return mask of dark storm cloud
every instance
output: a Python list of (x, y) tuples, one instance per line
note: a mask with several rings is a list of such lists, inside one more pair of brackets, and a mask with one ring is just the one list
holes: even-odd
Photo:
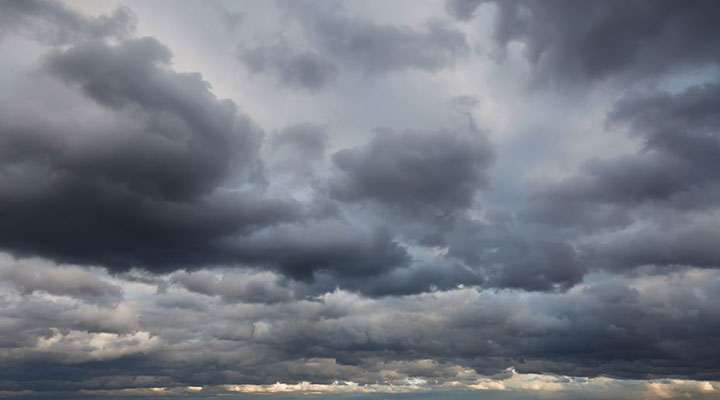
[(719, 203), (720, 171), (720, 117), (717, 111), (720, 106), (720, 84), (706, 84), (689, 88), (679, 93), (654, 92), (628, 96), (620, 100), (608, 115), (608, 125), (616, 128), (627, 127), (632, 135), (642, 140), (643, 148), (634, 155), (592, 160), (577, 174), (561, 182), (537, 189), (531, 195), (523, 217), (529, 221), (567, 228), (588, 231), (624, 227), (637, 224), (634, 228), (598, 242), (591, 240), (583, 246), (597, 268), (624, 269), (647, 265), (664, 266), (691, 265), (701, 267), (719, 267), (720, 260), (713, 244), (719, 233), (713, 226), (715, 210)]
[(536, 187), (530, 191), (528, 208), (523, 211), (523, 218), (530, 221), (544, 223), (561, 227), (581, 228), (591, 230), (603, 227), (620, 227), (630, 224), (633, 220), (631, 215), (632, 208), (654, 201), (666, 203), (673, 197), (693, 187), (697, 183), (693, 177), (693, 166), (672, 156), (651, 151), (628, 156), (623, 156), (608, 160), (594, 160), (587, 163), (580, 169), (579, 173), (559, 183)]
[(493, 159), (492, 149), (484, 135), (474, 131), (466, 135), (449, 132), (421, 133), (407, 132), (403, 133), (381, 130), (376, 133), (370, 142), (363, 146), (339, 151), (333, 155), (332, 160), (339, 173), (330, 183), (331, 194), (338, 199), (349, 202), (369, 200), (377, 202), (398, 212), (446, 218), (451, 217), (454, 212), (471, 208), (476, 191), (488, 186), (487, 170)]
[[(543, 309), (549, 311), (549, 319), (528, 317), (545, 326), (537, 330), (531, 329), (525, 344), (515, 347), (526, 360), (517, 366), (519, 371), (546, 371), (591, 376), (602, 374), (625, 378), (644, 378), (679, 374), (700, 379), (717, 379), (718, 371), (715, 351), (710, 349), (710, 354), (702, 354), (705, 350), (716, 347), (714, 336), (719, 326), (717, 316), (709, 307), (715, 300), (696, 302), (698, 298), (681, 294), (690, 287), (698, 284), (701, 291), (710, 290), (718, 281), (700, 283), (697, 277), (684, 282), (676, 281), (671, 291), (659, 290), (669, 282), (666, 278), (634, 286), (620, 280), (611, 280), (590, 286), (578, 294), (571, 294), (536, 307), (531, 306), (526, 310), (530, 315)], [(697, 313), (654, 314), (653, 307), (663, 308), (668, 306), (686, 310), (690, 307), (697, 307)], [(665, 312), (672, 312), (666, 307)]]
[(622, 270), (639, 266), (669, 267), (680, 268), (684, 266), (693, 266), (703, 268), (720, 268), (720, 251), (717, 245), (720, 235), (718, 216), (714, 213), (709, 215), (693, 216), (678, 216), (672, 217), (654, 216), (656, 221), (643, 223), (640, 228), (635, 231), (622, 232), (608, 240), (599, 243), (591, 242), (584, 247), (589, 259), (596, 267), (611, 270)]
[(464, 221), (448, 234), (448, 257), (461, 260), (484, 278), (484, 286), (500, 288), (516, 288), (533, 291), (565, 290), (582, 281), (587, 269), (579, 253), (568, 243), (548, 237), (536, 236), (524, 237), (523, 226), (512, 223), (485, 224), (476, 222)]
[(167, 67), (171, 56), (169, 50), (153, 38), (126, 41), (114, 46), (96, 42), (79, 45), (51, 54), (46, 60), (46, 70), (78, 89), (101, 107), (83, 104), (101, 117), (86, 124), (70, 126), (47, 110), (47, 118), (23, 119), (28, 112), (20, 101), (15, 109), (5, 109), (1, 131), (0, 214), (4, 222), (0, 231), (0, 243), (6, 249), (16, 253), (41, 255), (62, 261), (126, 268), (136, 265), (156, 269), (230, 261), (227, 238), (252, 228), (295, 218), (299, 208), (292, 202), (268, 199), (251, 192), (240, 193), (222, 189), (223, 184), (250, 182), (261, 179), (261, 165), (257, 155), (262, 135), (249, 118), (239, 113), (232, 102), (216, 98), (198, 74), (177, 73)]
[[(389, 293), (388, 289), (374, 289), (371, 277), (378, 274), (397, 279), (413, 275), (404, 291), (415, 292), (422, 287), (453, 287), (457, 282), (454, 270), (429, 272), (428, 267), (391, 273), (396, 267), (408, 267), (412, 258), (385, 228), (367, 229), (331, 219), (271, 226), (283, 222), (300, 221), (303, 210), (297, 202), (264, 198), (261, 191), (264, 178), (258, 153), (263, 133), (230, 101), (217, 99), (199, 74), (177, 73), (170, 68), (171, 52), (153, 38), (125, 40), (113, 45), (93, 40), (47, 55), (44, 70), (91, 100), (100, 119), (76, 129), (49, 117), (33, 123), (17, 114), (30, 113), (20, 104), (8, 111), (2, 131), (2, 193), (0, 213), (5, 223), (0, 231), (0, 244), (14, 254), (37, 254), (62, 262), (100, 265), (119, 270), (140, 267), (160, 273), (178, 268), (237, 262), (274, 270), (298, 280), (309, 281), (319, 272), (337, 283), (368, 291)], [(408, 198), (399, 191), (371, 188), (383, 174), (361, 171), (375, 163), (372, 147), (351, 165), (342, 160), (344, 151), (336, 157), (351, 179), (344, 184), (352, 191), (350, 201), (369, 197), (400, 208), (406, 200), (415, 213), (427, 210), (445, 215), (470, 206), (476, 187), (486, 185), (485, 170), (492, 154), (484, 138), (437, 133), (433, 135), (389, 135), (375, 145), (389, 145), (380, 155), (386, 163), (398, 155), (404, 164), (379, 186), (402, 185), (413, 194)], [(324, 128), (307, 124), (290, 127), (272, 137), (272, 147), (300, 154), (302, 159), (322, 158), (327, 134)], [(256, 190), (232, 191), (223, 187), (240, 184), (255, 186)], [(366, 277), (367, 283), (352, 286), (352, 277)], [(440, 169), (429, 180), (421, 174)], [(461, 282), (472, 282), (477, 278), (467, 275)], [(424, 276), (438, 283), (421, 282)]]
[[(308, 300), (259, 304), (217, 299), (177, 290), (187, 284), (195, 291), (217, 294), (221, 280), (204, 274), (176, 275), (180, 280), (154, 301), (140, 301), (136, 309), (110, 308), (97, 309), (39, 300), (31, 296), (6, 304), (0, 313), (0, 327), (6, 340), (2, 367), (14, 365), (0, 370), (0, 385), (3, 389), (32, 387), (37, 390), (108, 388), (120, 377), (144, 376), (142, 381), (124, 383), (124, 387), (177, 386), (237, 383), (263, 383), (309, 381), (329, 384), (340, 377), (359, 383), (387, 382), (401, 384), (408, 377), (424, 377), (441, 383), (463, 380), (458, 368), (471, 368), (486, 374), (502, 374), (510, 365), (520, 372), (555, 373), (576, 376), (606, 376), (628, 378), (670, 377), (718, 380), (718, 342), (720, 323), (715, 307), (720, 289), (717, 272), (694, 270), (661, 277), (629, 279), (598, 276), (582, 289), (556, 294), (466, 289), (409, 296), (370, 299), (340, 290)], [(93, 335), (99, 327), (87, 321), (103, 322), (103, 332), (125, 332), (131, 336)], [(18, 316), (33, 316), (17, 324)], [(58, 326), (56, 330), (41, 329), (48, 326)], [(105, 312), (105, 319), (92, 315)], [(42, 361), (44, 368), (31, 368)], [(107, 345), (97, 346), (100, 337)], [(191, 283), (188, 277), (200, 278)]]
[(373, 21), (345, 15), (337, 4), (327, 3), (310, 3), (294, 1), (280, 2), (300, 21), (310, 41), (318, 51), (332, 58), (337, 63), (370, 75), (413, 69), (436, 71), (451, 65), (455, 58), (468, 51), (465, 36), (459, 31), (436, 21), (427, 22), (423, 30), (417, 30), (407, 26), (378, 24)]
[(240, 60), (251, 73), (263, 73), (273, 75), (283, 84), (313, 91), (321, 89), (337, 76), (338, 68), (333, 62), (312, 51), (296, 52), (288, 45), (283, 43), (274, 45), (259, 46), (247, 49), (241, 49), (238, 56)]
[[(395, 268), (384, 268), (380, 270), (369, 266), (366, 272), (361, 274), (344, 271), (321, 269), (315, 272), (313, 281), (306, 281), (289, 279), (278, 273), (266, 271), (241, 270), (241, 269), (186, 272), (182, 270), (171, 275), (170, 282), (191, 292), (211, 296), (218, 296), (227, 302), (242, 303), (267, 303), (290, 302), (305, 299), (312, 299), (340, 288), (374, 298), (379, 297), (419, 294), (427, 292), (451, 290), (460, 287), (478, 285), (483, 282), (481, 275), (457, 261), (439, 259), (428, 262), (415, 260), (411, 262), (404, 257), (390, 264)], [(181, 298), (163, 299), (167, 304), (184, 303)], [(367, 259), (367, 264), (383, 262), (382, 260)], [(170, 286), (162, 285), (163, 290), (171, 290)], [(185, 302), (192, 305), (192, 301)]]
[(81, 14), (65, 6), (60, 2), (40, 0), (1, 0), (0, 5), (0, 34), (9, 31), (18, 31), (44, 43), (53, 44), (63, 44), (72, 43), (82, 40), (94, 40), (106, 37), (123, 37), (132, 33), (135, 28), (135, 16), (129, 8), (119, 8), (111, 14), (94, 17)]
[[(656, 1), (639, 0), (627, 1), (614, 0), (598, 2), (512, 0), (493, 2), (498, 10), (495, 20), (494, 40), (502, 47), (516, 41), (523, 43), (525, 56), (535, 69), (535, 78), (541, 81), (588, 80), (599, 80), (618, 75), (641, 78), (683, 68), (712, 65), (720, 61), (720, 33), (715, 20), (720, 11), (720, 4), (712, 0), (680, 2), (670, 0)], [(482, 1), (451, 0), (447, 5), (448, 12), (460, 19), (469, 20)]]
[[(366, 276), (407, 264), (410, 257), (385, 229), (365, 230), (344, 222), (332, 220), (295, 201), (269, 198), (263, 194), (264, 179), (259, 152), (262, 132), (228, 100), (218, 100), (198, 74), (176, 72), (168, 67), (171, 57), (169, 50), (152, 38), (126, 40), (115, 46), (93, 41), (48, 55), (45, 70), (92, 100), (103, 119), (74, 130), (55, 120), (32, 123), (7, 110), (2, 130), (2, 166), (0, 178), (0, 215), (4, 222), (0, 235), (2, 248), (17, 254), (37, 254), (62, 262), (99, 265), (121, 270), (139, 266), (155, 272), (225, 263), (245, 263), (278, 271), (296, 279), (309, 280), (320, 270), (340, 279), (346, 276)], [(273, 144), (276, 148), (290, 147), (304, 159), (322, 157), (326, 140), (323, 128), (307, 124), (290, 127), (276, 135)], [(319, 220), (303, 220), (305, 211)], [(230, 190), (239, 184), (250, 189)], [(272, 227), (281, 222), (299, 222)]]
[[(609, 84), (609, 99), (621, 98), (607, 115), (607, 130), (627, 130), (643, 149), (623, 156), (603, 156), (603, 148), (592, 149), (597, 157), (556, 183), (540, 182), (527, 193), (497, 194), (492, 186), (505, 177), (546, 176), (548, 155), (517, 175), (490, 171), (495, 157), (509, 156), (505, 131), (496, 150), (468, 112), (500, 110), (495, 127), (527, 116), (507, 107), (489, 84), (481, 105), (474, 96), (453, 97), (456, 93), (427, 94), (435, 105), (451, 97), (450, 107), (469, 116), (470, 130), (377, 131), (365, 144), (335, 151), (351, 137), (332, 128), (356, 130), (356, 118), (343, 116), (324, 125), (300, 123), (319, 119), (304, 108), (279, 111), (274, 94), (250, 91), (237, 95), (280, 127), (263, 145), (263, 131), (231, 101), (219, 99), (201, 75), (173, 69), (171, 51), (153, 38), (127, 39), (130, 11), (103, 17), (85, 17), (55, 3), (1, 3), (0, 7), (32, 26), (26, 30), (0, 15), (4, 30), (21, 30), (55, 49), (20, 42), (18, 52), (48, 52), (8, 63), (13, 71), (0, 73), (0, 118), (0, 249), (27, 259), (0, 258), (0, 391), (33, 389), (49, 396), (64, 391), (73, 399), (93, 390), (167, 387), (169, 392), (204, 385), (203, 396), (219, 385), (352, 382), (404, 389), (425, 378), (427, 385), (468, 386), (483, 378), (506, 383), (517, 372), (542, 374), (528, 378), (523, 389), (550, 378), (560, 389), (577, 377), (582, 387), (586, 377), (653, 378), (720, 379), (720, 250), (719, 116), (720, 84), (699, 85), (671, 93), (651, 91), (622, 96)], [(716, 38), (707, 21), (715, 5), (701, 1), (692, 10), (684, 3), (610, 3), (498, 2), (497, 43), (523, 41), (543, 80), (567, 75), (571, 80), (674, 71), (679, 67), (715, 63)], [(467, 50), (464, 34), (437, 21), (415, 29), (348, 14), (339, 5), (286, 2), (287, 22), (298, 21), (304, 50), (250, 43), (241, 58), (249, 69), (308, 90), (324, 88), (336, 72), (353, 69), (361, 80), (394, 71), (440, 71)], [(466, 21), (476, 14), (478, 1), (448, 2), (448, 12)], [(337, 104), (341, 115), (350, 107), (368, 107), (368, 93), (359, 89)], [(493, 74), (470, 75), (463, 69), (436, 77), (451, 88), (464, 78), (493, 79)], [(187, 56), (198, 49), (175, 40), (185, 65), (203, 65), (214, 60)], [(554, 109), (553, 97), (535, 93), (538, 113)], [(656, 66), (660, 47), (667, 50), (670, 62)], [(323, 99), (306, 92), (295, 92), (302, 101)], [(230, 48), (208, 44), (207, 54)], [(694, 41), (704, 29), (707, 41)]]
[(394, 240), (390, 232), (382, 227), (368, 230), (357, 228), (345, 222), (330, 219), (312, 223), (293, 225), (281, 225), (276, 228), (258, 231), (239, 242), (236, 247), (238, 256), (250, 264), (256, 264), (271, 268), (296, 279), (303, 280), (311, 279), (316, 272), (326, 272), (340, 279), (365, 276), (373, 276), (410, 262), (410, 257), (404, 247)]
[[(367, 278), (356, 277), (342, 281), (342, 287), (348, 290), (353, 290), (368, 296), (376, 297), (383, 296), (397, 296), (410, 295), (428, 292), (452, 290), (458, 287), (479, 285), (483, 283), (482, 275), (460, 263), (441, 259), (436, 259), (429, 262), (417, 261), (408, 266), (394, 269), (377, 276)], [(317, 286), (321, 287), (322, 279), (318, 279), (319, 284)], [(325, 287), (326, 292), (332, 287)]]
[(629, 125), (631, 134), (643, 138), (647, 147), (685, 160), (692, 161), (696, 168), (706, 167), (711, 175), (714, 168), (709, 163), (716, 162), (720, 149), (720, 116), (717, 111), (720, 106), (720, 83), (709, 83), (690, 87), (679, 93), (654, 92), (644, 95), (627, 96), (618, 102), (608, 116), (608, 122), (613, 126), (624, 124)]
[(232, 102), (218, 100), (209, 90), (209, 85), (196, 74), (182, 74), (163, 68), (170, 63), (171, 52), (151, 37), (124, 42), (120, 47), (96, 43), (76, 47), (50, 57), (47, 68), (54, 75), (81, 89), (88, 96), (103, 106), (119, 111), (136, 112), (138, 118), (147, 118), (146, 132), (132, 132), (126, 142), (114, 143), (116, 147), (104, 154), (87, 155), (85, 160), (68, 160), (68, 167), (91, 170), (99, 177), (124, 183), (136, 190), (170, 200), (186, 200), (210, 192), (234, 173), (244, 180), (259, 172), (256, 155), (263, 135), (247, 117), (240, 115)]
[(616, 128), (629, 127), (629, 134), (642, 139), (643, 148), (636, 154), (607, 159), (596, 159), (588, 162), (579, 173), (557, 184), (535, 190), (531, 198), (530, 219), (561, 225), (589, 222), (601, 225), (605, 222), (629, 223), (628, 212), (634, 207), (652, 204), (678, 209), (706, 209), (718, 204), (720, 144), (720, 117), (717, 112), (720, 102), (720, 84), (706, 84), (689, 88), (679, 93), (653, 92), (647, 94), (629, 96), (619, 101), (608, 115), (608, 125)]

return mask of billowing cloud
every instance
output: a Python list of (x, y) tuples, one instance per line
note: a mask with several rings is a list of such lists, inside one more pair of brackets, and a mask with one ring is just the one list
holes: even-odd
[(494, 398), (715, 398), (720, 391), (720, 288), (718, 143), (720, 95), (715, 2), (484, 2), (292, 2), (173, 4), (128, 1), (130, 5), (0, 0), (0, 52), (0, 115), (0, 397), (34, 398), (282, 396), (393, 395), (465, 399), (483, 393)]
[(423, 133), (378, 131), (367, 145), (359, 148), (342, 150), (333, 155), (333, 163), (340, 172), (335, 180), (331, 181), (331, 194), (342, 201), (353, 201), (372, 200), (392, 208), (397, 211), (433, 215), (440, 217), (450, 216), (454, 211), (471, 208), (476, 191), (488, 186), (487, 170), (493, 159), (492, 149), (484, 136), (478, 132), (465, 135), (452, 132)]
[[(401, 386), (411, 378), (435, 385), (457, 383), (490, 385), (477, 374), (491, 375), (498, 385), (511, 384), (506, 369), (512, 367), (519, 373), (548, 373), (572, 376), (606, 376), (637, 379), (676, 376), (708, 380), (719, 379), (715, 368), (718, 319), (714, 309), (719, 283), (716, 271), (693, 270), (686, 273), (650, 278), (621, 279), (595, 275), (595, 282), (562, 294), (552, 293), (519, 294), (513, 291), (480, 291), (468, 288), (410, 296), (370, 299), (341, 290), (310, 299), (267, 304), (226, 299), (243, 282), (232, 282), (233, 272), (220, 279), (208, 274), (174, 274), (172, 283), (157, 301), (135, 297), (133, 312), (123, 318), (125, 304), (101, 310), (120, 324), (137, 324), (129, 332), (106, 325), (101, 332), (86, 324), (95, 307), (84, 303), (69, 305), (53, 299), (41, 300), (40, 293), (24, 295), (3, 307), (3, 320), (32, 313), (36, 319), (4, 327), (3, 364), (17, 367), (5, 370), (3, 389), (26, 387), (42, 390), (63, 381), (70, 370), (77, 378), (62, 387), (105, 389), (121, 387), (196, 386), (241, 382), (245, 384), (309, 381), (328, 385), (339, 378), (365, 385), (380, 382)], [(26, 375), (24, 371), (41, 361), (47, 366)], [(140, 372), (145, 378), (132, 382), (127, 379)], [(206, 296), (216, 289), (225, 294), (215, 297)], [(194, 302), (205, 307), (180, 306)], [(265, 278), (257, 275), (248, 282)], [(42, 331), (43, 326), (58, 327)]]
[[(533, 66), (535, 80), (559, 83), (568, 80), (581, 82), (585, 80), (595, 81), (623, 75), (635, 79), (665, 73), (682, 68), (695, 68), (717, 64), (720, 38), (712, 16), (720, 12), (717, 2), (710, 0), (691, 3), (680, 3), (673, 1), (650, 1), (636, 0), (628, 2), (610, 1), (590, 5), (569, 1), (551, 1), (553, 2), (515, 0), (492, 2), (496, 8), (494, 39), (499, 46), (504, 47), (513, 42), (523, 43), (523, 54)], [(446, 10), (460, 20), (469, 20), (485, 1), (449, 0)]]
[(608, 124), (613, 127), (626, 127), (632, 135), (642, 140), (642, 147), (637, 153), (608, 159), (596, 159), (587, 163), (579, 173), (557, 183), (539, 187), (530, 195), (531, 202), (523, 215), (527, 220), (564, 228), (590, 232), (612, 229), (621, 231), (615, 236), (586, 239), (584, 246), (598, 268), (625, 269), (643, 266), (687, 266), (718, 267), (720, 262), (712, 244), (718, 233), (714, 226), (718, 201), (718, 177), (715, 164), (720, 154), (718, 138), (720, 123), (716, 110), (720, 98), (717, 83), (691, 87), (679, 93), (654, 92), (629, 96), (618, 101), (608, 116)]
[(547, 290), (567, 289), (582, 281), (587, 270), (587, 266), (580, 253), (568, 242), (548, 237), (523, 237), (522, 228), (512, 223), (484, 224), (473, 222), (464, 222), (448, 236), (448, 256), (458, 259), (477, 270), (484, 278), (485, 284), (492, 287), (517, 288), (528, 290)]
[[(4, 221), (0, 240), (6, 249), (19, 253), (41, 255), (59, 260), (124, 268), (139, 265), (155, 268), (229, 260), (227, 255), (216, 259), (223, 238), (257, 226), (290, 219), (299, 211), (293, 202), (261, 198), (251, 192), (241, 193), (222, 189), (229, 182), (252, 182), (262, 178), (261, 164), (257, 156), (262, 134), (248, 118), (240, 114), (233, 102), (217, 100), (199, 75), (173, 72), (168, 66), (171, 56), (169, 50), (153, 38), (127, 40), (117, 45), (92, 42), (51, 54), (46, 61), (46, 71), (68, 84), (70, 89), (50, 94), (78, 100), (65, 111), (70, 113), (75, 106), (93, 110), (73, 125), (47, 109), (31, 110), (12, 105), (3, 110), (1, 178), (0, 212)], [(28, 115), (38, 111), (46, 113), (41, 119), (27, 119)], [(52, 106), (40, 100), (38, 108)]]
[(271, 76), (282, 86), (304, 89), (314, 93), (334, 83), (342, 73), (349, 72), (368, 77), (378, 77), (394, 72), (404, 72), (414, 70), (434, 72), (451, 67), (455, 61), (470, 52), (464, 33), (439, 19), (429, 19), (420, 28), (403, 24), (383, 24), (349, 15), (342, 5), (330, 2), (278, 1), (285, 16), (284, 23), (291, 23), (290, 28), (284, 26), (278, 27), (272, 36), (266, 38), (259, 44), (249, 44), (244, 38), (237, 52), (238, 59), (252, 76), (263, 74)]
[[(180, 285), (190, 291), (211, 296), (218, 295), (229, 301), (234, 301), (268, 303), (287, 301), (294, 299), (294, 294), (292, 290), (282, 286), (278, 275), (266, 272), (254, 274), (241, 274), (225, 273), (219, 280), (215, 274), (207, 271), (200, 271), (192, 273), (182, 271), (172, 274), (171, 282)], [(162, 299), (165, 305), (177, 305), (182, 307), (185, 303), (194, 306), (193, 302), (186, 303), (180, 298), (171, 297)], [(178, 300), (177, 304), (173, 299)]]
[(93, 17), (80, 13), (58, 2), (45, 0), (8, 0), (0, 3), (0, 33), (7, 31), (18, 31), (44, 43), (57, 44), (74, 43), (81, 40), (92, 40), (108, 37), (126, 37), (135, 31), (135, 15), (131, 10), (125, 7), (119, 8), (109, 15)]
[(392, 238), (389, 231), (383, 228), (365, 229), (356, 228), (346, 223), (333, 220), (327, 220), (316, 223), (297, 225), (284, 225), (274, 229), (263, 230), (248, 236), (237, 245), (238, 254), (249, 262), (261, 264), (298, 279), (310, 279), (316, 271), (323, 271), (335, 274), (353, 276), (374, 275), (385, 270), (406, 264), (410, 259), (405, 249)]
[(4, 257), (0, 266), (0, 277), (4, 283), (24, 294), (31, 294), (35, 292), (45, 293), (58, 296), (67, 296), (92, 303), (96, 302), (105, 303), (115, 303), (122, 298), (122, 291), (119, 286), (106, 282), (90, 272), (79, 268), (58, 268), (35, 259), (19, 261)]
[(379, 24), (370, 20), (348, 17), (342, 9), (329, 3), (312, 4), (292, 1), (282, 3), (299, 21), (313, 46), (340, 64), (368, 75), (375, 75), (388, 72), (415, 69), (429, 71), (434, 71), (450, 66), (457, 57), (467, 52), (468, 48), (465, 38), (462, 32), (438, 21), (430, 21), (420, 30), (401, 25)]

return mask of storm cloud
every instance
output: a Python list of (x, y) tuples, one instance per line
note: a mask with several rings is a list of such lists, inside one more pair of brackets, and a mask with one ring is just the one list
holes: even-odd
[(262, 132), (229, 101), (218, 100), (198, 74), (176, 73), (167, 67), (171, 54), (167, 48), (152, 38), (126, 40), (117, 45), (94, 42), (77, 45), (65, 51), (51, 53), (46, 60), (44, 69), (67, 84), (69, 90), (81, 92), (78, 102), (94, 111), (77, 126), (67, 126), (67, 120), (59, 120), (47, 109), (45, 118), (25, 119), (30, 110), (15, 110), (13, 104), (3, 111), (2, 143), (1, 214), (5, 222), (0, 236), (5, 248), (21, 254), (39, 254), (59, 260), (124, 268), (136, 265), (158, 267), (228, 260), (227, 256), (209, 255), (223, 247), (219, 239), (251, 228), (291, 219), (299, 212), (292, 201), (262, 199), (250, 191), (239, 193), (223, 189), (223, 184), (262, 181), (262, 165), (257, 155), (262, 137)]
[(681, 69), (697, 69), (717, 64), (720, 45), (720, 35), (715, 27), (714, 16), (720, 12), (718, 4), (712, 0), (689, 3), (670, 1), (605, 1), (590, 5), (569, 1), (547, 1), (519, 0), (494, 2), (459, 0), (450, 0), (446, 6), (448, 13), (461, 20), (470, 20), (482, 4), (491, 3), (496, 7), (495, 14), (493, 40), (502, 48), (513, 42), (523, 43), (522, 53), (534, 68), (534, 80), (563, 84), (567, 79), (580, 83), (619, 77), (637, 79)]
[(563, 1), (334, 2), (316, 1), (178, 3), (127, 1), (127, 6), (114, 2), (0, 1), (0, 81), (0, 398), (217, 397), (333, 395), (466, 398), (480, 391), (497, 398), (715, 398), (720, 391), (720, 253), (716, 244), (720, 238), (720, 109), (718, 8), (715, 2), (625, 1), (594, 3)]
[(376, 75), (396, 71), (415, 69), (429, 71), (434, 71), (450, 66), (455, 58), (469, 51), (463, 32), (436, 21), (428, 21), (422, 29), (415, 29), (404, 25), (379, 24), (371, 20), (347, 17), (339, 5), (326, 2), (317, 3), (285, 1), (280, 3), (296, 16), (311, 43), (320, 51), (350, 69), (355, 69), (367, 75)]
[(390, 208), (395, 212), (449, 219), (454, 213), (470, 208), (473, 204), (474, 196), (477, 191), (488, 186), (487, 170), (492, 162), (493, 157), (492, 148), (482, 133), (475, 131), (466, 134), (450, 132), (423, 133), (378, 131), (364, 147), (341, 150), (333, 155), (332, 160), (339, 173), (330, 183), (330, 193), (342, 201), (353, 202), (367, 200), (376, 202)]
[(616, 158), (592, 160), (583, 167), (580, 173), (560, 182), (537, 188), (531, 195), (533, 201), (523, 215), (530, 221), (593, 232), (610, 229), (623, 230), (617, 237), (599, 241), (590, 239), (585, 244), (600, 268), (630, 268), (649, 265), (661, 266), (684, 265), (715, 267), (720, 265), (712, 244), (718, 235), (713, 223), (716, 219), (718, 177), (717, 172), (719, 122), (717, 108), (720, 98), (717, 83), (689, 87), (675, 94), (657, 91), (630, 95), (618, 101), (607, 116), (608, 126), (625, 127), (631, 135), (640, 138), (642, 143), (637, 153)]

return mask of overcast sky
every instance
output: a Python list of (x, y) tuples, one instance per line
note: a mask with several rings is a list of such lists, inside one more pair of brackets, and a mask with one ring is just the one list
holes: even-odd
[(720, 397), (720, 4), (717, 0), (564, 0), (220, 1), (89, 1), (0, 0), (0, 398), (198, 398), (409, 399), (711, 399)]

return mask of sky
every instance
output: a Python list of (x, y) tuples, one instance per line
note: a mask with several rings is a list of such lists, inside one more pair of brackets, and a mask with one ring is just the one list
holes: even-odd
[(720, 399), (720, 2), (713, 0), (540, 0), (315, 0), (222, 1), (116, 0), (94, 1), (0, 0), (0, 398), (19, 399), (389, 399)]

